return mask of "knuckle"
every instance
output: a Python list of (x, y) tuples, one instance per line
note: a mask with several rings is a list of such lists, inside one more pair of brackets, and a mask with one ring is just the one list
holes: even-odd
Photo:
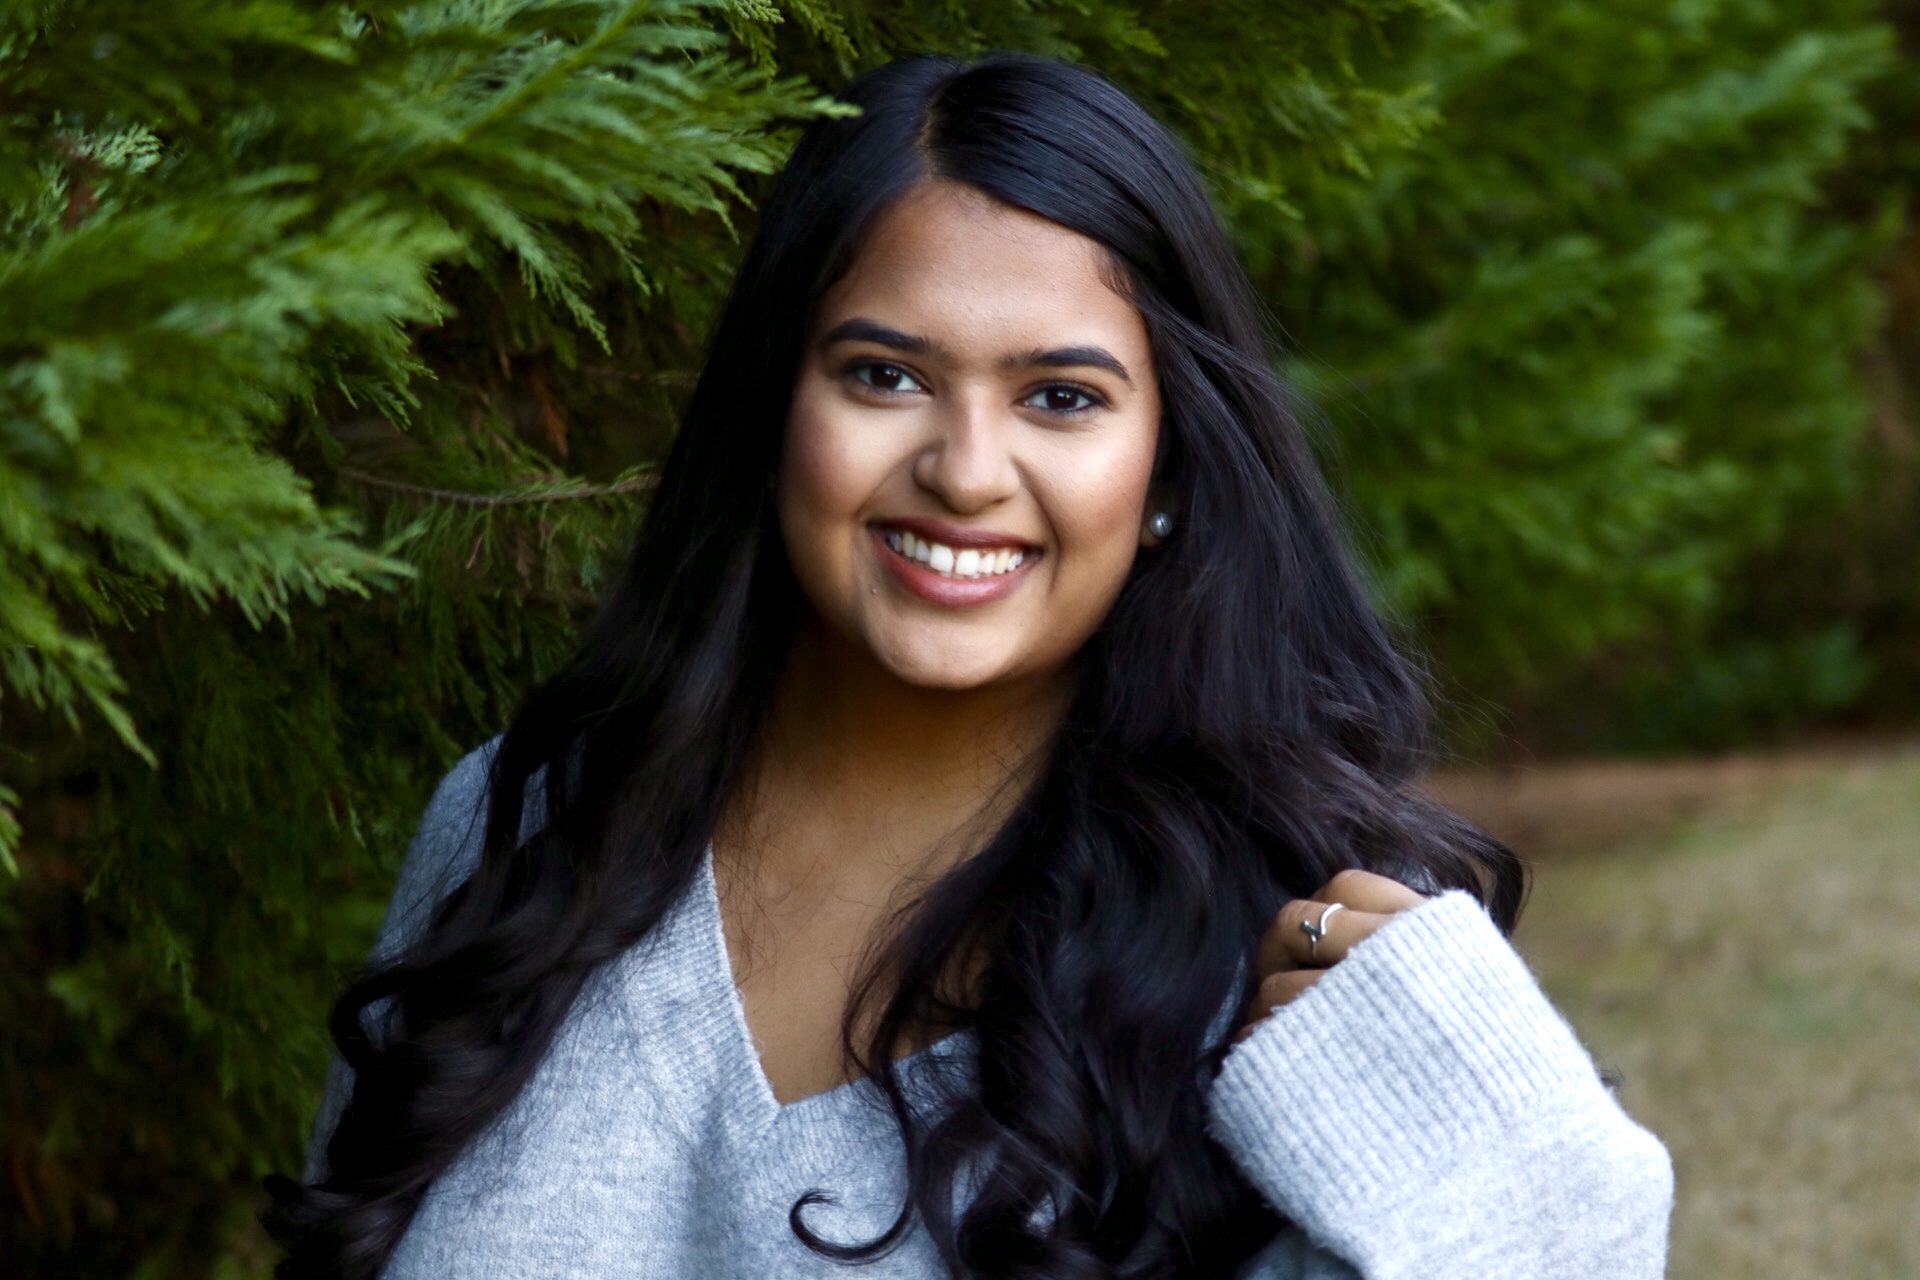
[(1283, 1000), (1291, 994), (1290, 975), (1289, 971), (1283, 971), (1268, 975), (1263, 979), (1258, 989), (1259, 999), (1265, 1004), (1270, 1006)]
[(1358, 868), (1348, 868), (1337, 873), (1327, 882), (1326, 890), (1336, 897), (1343, 891), (1350, 891), (1385, 878)]
[(1292, 904), (1290, 903), (1278, 909), (1266, 931), (1265, 940), (1270, 943), (1276, 943), (1282, 941), (1287, 930), (1293, 926), (1290, 922), (1289, 911)]

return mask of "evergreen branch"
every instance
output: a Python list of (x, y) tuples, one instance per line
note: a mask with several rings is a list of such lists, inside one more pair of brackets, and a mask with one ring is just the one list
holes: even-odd
[(650, 473), (604, 485), (529, 493), (485, 493), (428, 486), (387, 478), (355, 468), (342, 466), (337, 471), (366, 485), (421, 498), (481, 507), (543, 504), (649, 491), (657, 484), (657, 477)]
[(578, 371), (586, 374), (661, 385), (691, 385), (697, 381), (697, 373), (690, 371), (640, 371), (600, 365), (578, 367)]
[(18, 792), (0, 783), (0, 872), (10, 879), (17, 880), (19, 876), (19, 868), (16, 856), (20, 846), (22, 831), (17, 815), (20, 803)]

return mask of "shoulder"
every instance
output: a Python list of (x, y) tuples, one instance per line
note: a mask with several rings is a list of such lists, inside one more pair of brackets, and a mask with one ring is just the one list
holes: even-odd
[[(382, 959), (397, 954), (423, 930), (436, 904), (470, 875), (477, 865), (484, 843), (493, 762), (504, 735), (498, 733), (462, 756), (439, 780), (419, 820), (403, 861), (374, 953)], [(523, 814), (522, 838), (544, 818), (544, 793), (538, 772), (529, 782), (527, 811)]]

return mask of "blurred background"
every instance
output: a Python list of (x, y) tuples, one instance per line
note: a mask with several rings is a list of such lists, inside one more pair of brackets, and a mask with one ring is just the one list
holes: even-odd
[(1434, 672), (1447, 750), (1430, 786), (1532, 858), (1537, 882), (1517, 942), (1636, 1113), (1668, 1141), (1677, 1165), (1676, 1277), (1920, 1275), (1920, 1092), (1911, 1087), (1920, 1031), (1920, 505), (1920, 5), (1839, 0), (1208, 0), (950, 5), (929, 0), (502, 0), (486, 5), (46, 0), (0, 13), (0, 1202), (0, 1272), (57, 1275), (262, 1277), (272, 1256), (254, 1222), (261, 1174), (295, 1168), (323, 1071), (325, 1007), (369, 942), (431, 784), (560, 659), (635, 521), (758, 203), (796, 131), (852, 73), (906, 52), (1018, 48), (1090, 62), (1136, 94), (1189, 141), (1259, 285), (1381, 603)]

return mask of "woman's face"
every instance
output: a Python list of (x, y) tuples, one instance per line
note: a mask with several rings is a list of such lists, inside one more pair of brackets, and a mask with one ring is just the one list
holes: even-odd
[(1046, 675), (1064, 667), (1107, 614), (1141, 546), (1155, 540), (1143, 527), (1161, 409), (1148, 337), (1140, 313), (1101, 279), (1102, 250), (1093, 240), (948, 179), (921, 182), (876, 220), (849, 271), (823, 298), (802, 354), (785, 433), (778, 485), (778, 515), (793, 572), (819, 619), (906, 683), (955, 690)]

